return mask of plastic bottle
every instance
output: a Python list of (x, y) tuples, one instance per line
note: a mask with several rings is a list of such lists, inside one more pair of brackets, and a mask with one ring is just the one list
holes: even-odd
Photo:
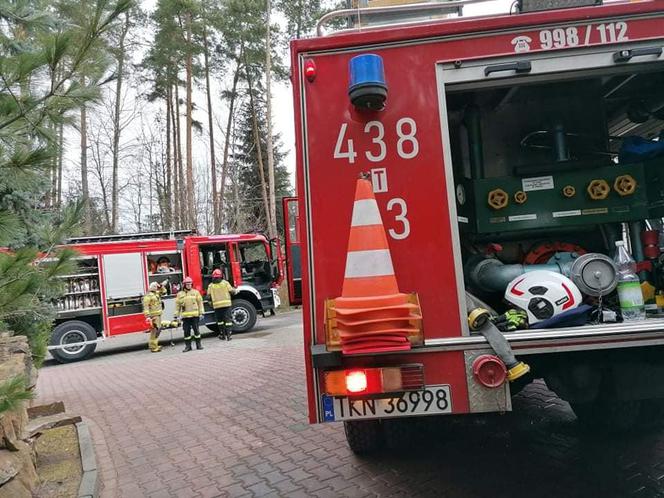
[(614, 259), (618, 269), (618, 284), (617, 289), (622, 316), (624, 321), (638, 321), (646, 318), (643, 296), (638, 275), (637, 276), (636, 263), (626, 248), (624, 241), (616, 241), (616, 251)]

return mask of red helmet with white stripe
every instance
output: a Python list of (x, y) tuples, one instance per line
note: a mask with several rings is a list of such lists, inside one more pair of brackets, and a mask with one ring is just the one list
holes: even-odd
[(190, 277), (185, 277), (183, 281), (183, 284), (193, 284), (193, 279)]
[(506, 301), (527, 312), (529, 323), (533, 324), (548, 319), (579, 306), (582, 301), (582, 295), (577, 286), (568, 278), (563, 275), (548, 270), (536, 270), (520, 276), (511, 281), (506, 290), (505, 295)]
[(215, 269), (212, 273), (212, 278), (221, 278), (222, 276), (221, 270), (219, 269)]

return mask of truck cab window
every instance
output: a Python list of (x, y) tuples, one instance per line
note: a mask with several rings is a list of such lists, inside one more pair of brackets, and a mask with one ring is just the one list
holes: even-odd
[(210, 282), (212, 273), (215, 269), (220, 269), (225, 279), (229, 280), (232, 284), (232, 275), (230, 269), (228, 248), (226, 244), (215, 244), (213, 245), (202, 245), (200, 249), (200, 262), (204, 288), (206, 288)]
[(270, 263), (265, 244), (261, 242), (244, 242), (239, 244), (240, 258), (240, 264), (243, 280), (256, 284), (264, 283), (271, 280), (271, 274)]

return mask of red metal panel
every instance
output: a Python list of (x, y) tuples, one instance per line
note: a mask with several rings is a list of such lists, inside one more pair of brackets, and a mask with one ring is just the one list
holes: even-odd
[[(295, 197), (286, 197), (282, 199), (282, 208), (284, 219), (285, 243), (288, 284), (289, 300), (291, 305), (298, 305), (302, 304), (301, 290), (298, 294), (296, 288), (296, 279), (299, 280), (300, 290), (301, 288), (301, 275), (296, 276), (295, 273), (294, 265), (301, 267), (301, 262), (295, 262), (294, 257), (300, 258), (301, 244), (299, 222), (298, 199)], [(295, 216), (291, 216), (290, 206), (294, 206)]]
[(230, 251), (231, 273), (232, 273), (233, 285), (236, 286), (240, 285), (242, 282), (242, 275), (239, 258), (239, 249), (237, 243), (238, 242), (234, 242), (229, 245)]
[(185, 248), (184, 252), (187, 263), (186, 276), (193, 278), (193, 287), (203, 292), (203, 285), (200, 262), (199, 249), (199, 244), (189, 239), (185, 241)]
[[(310, 191), (310, 224), (308, 232), (313, 253), (313, 278), (316, 343), (324, 343), (324, 301), (341, 295), (356, 181), (361, 172), (374, 171), (376, 198), (388, 236), (392, 260), (401, 292), (418, 292), (421, 304), (426, 338), (458, 336), (462, 334), (459, 310), (445, 170), (435, 71), (435, 57), (440, 52), (437, 46), (421, 50), (393, 48), (370, 51), (383, 57), (389, 89), (387, 108), (380, 112), (357, 111), (349, 102), (347, 94), (348, 62), (355, 53), (315, 57), (317, 76), (313, 83), (306, 82), (306, 98), (308, 185), (303, 191)], [(427, 375), (438, 382), (453, 384), (456, 412), (468, 411), (467, 391), (463, 352), (445, 354), (445, 361), (430, 361)], [(333, 157), (349, 151), (349, 140), (353, 141), (354, 158)], [(379, 137), (385, 145), (375, 142)]]
[[(388, 191), (375, 193), (386, 230), (392, 235), (388, 238), (398, 284), (402, 292), (417, 292), (420, 298), (426, 338), (457, 336), (461, 334), (449, 212), (448, 207), (435, 71), (435, 58), (441, 48), (430, 46), (418, 50), (395, 48), (370, 51), (383, 57), (389, 89), (388, 103), (384, 111), (371, 113), (358, 111), (350, 104), (347, 94), (348, 62), (354, 53), (315, 57), (318, 73), (314, 83), (306, 83), (306, 105), (311, 223), (310, 230), (313, 244), (317, 342), (324, 342), (324, 299), (339, 297), (341, 292), (356, 181), (361, 172), (384, 170), (377, 179)], [(342, 151), (348, 148), (347, 140), (353, 140), (353, 148), (357, 156), (352, 164), (348, 159), (332, 157), (341, 134)], [(381, 145), (372, 142), (379, 134), (378, 125), (384, 129), (385, 159), (371, 162), (368, 157), (381, 156)], [(417, 126), (414, 134), (412, 122)]]
[[(306, 148), (306, 144), (302, 137), (303, 125), (301, 102), (302, 90), (301, 86), (299, 60), (297, 52), (292, 49), (291, 54), (292, 82), (293, 92), (295, 130), (296, 162), (297, 166), (296, 171), (296, 187), (301, 203), (307, 199), (304, 177), (304, 159)], [(316, 394), (316, 373), (314, 369), (310, 352), (312, 341), (311, 329), (312, 325), (312, 309), (308, 306), (303, 306), (303, 319), (305, 362), (305, 370), (309, 421), (314, 424), (318, 419), (318, 400)], [(310, 302), (309, 275), (309, 249), (306, 243), (302, 245), (301, 257), (303, 285), (302, 290), (302, 298), (304, 304)], [(301, 227), (306, 226), (303, 217), (304, 211), (300, 203), (301, 223)]]
[(146, 328), (145, 323), (145, 316), (142, 314), (133, 314), (131, 315), (125, 315), (108, 318), (109, 328), (109, 336), (118, 335), (136, 332), (139, 331), (143, 332)]

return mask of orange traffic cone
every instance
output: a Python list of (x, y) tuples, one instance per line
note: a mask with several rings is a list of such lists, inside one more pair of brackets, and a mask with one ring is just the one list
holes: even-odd
[(400, 293), (395, 274), (385, 231), (370, 181), (362, 177), (357, 182), (350, 232), (342, 295), (334, 300), (334, 308), (336, 315), (336, 326), (341, 340), (342, 352), (351, 353), (403, 350), (411, 348), (408, 338), (419, 330), (414, 324), (422, 319), (418, 305), (411, 303), (408, 294)]

